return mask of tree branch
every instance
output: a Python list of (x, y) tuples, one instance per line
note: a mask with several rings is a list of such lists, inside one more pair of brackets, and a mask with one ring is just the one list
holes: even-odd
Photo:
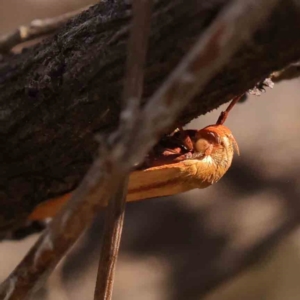
[[(97, 144), (94, 138), (94, 132), (108, 133), (117, 127), (119, 121), (121, 88), (124, 74), (125, 50), (130, 9), (123, 1), (106, 1), (93, 7), (68, 23), (54, 36), (18, 55), (8, 55), (0, 63), (0, 143), (5, 146), (1, 147), (0, 164), (0, 231), (4, 236), (7, 231), (17, 227), (22, 224), (36, 205), (46, 200), (74, 189), (83, 177), (97, 151)], [(242, 49), (224, 66), (202, 92), (193, 99), (169, 129), (182, 125), (230, 100), (233, 96), (243, 93), (272, 72), (300, 59), (299, 12), (292, 0), (282, 0), (268, 21)], [(148, 61), (145, 73), (145, 84), (143, 103), (147, 103), (150, 95), (174, 68), (179, 61), (195, 41), (198, 35), (205, 30), (227, 1), (223, 0), (213, 0), (201, 2), (194, 0), (178, 0), (174, 1), (160, 0), (155, 3), (150, 40)]]

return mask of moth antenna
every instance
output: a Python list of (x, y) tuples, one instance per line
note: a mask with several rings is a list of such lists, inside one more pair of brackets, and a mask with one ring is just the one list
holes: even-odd
[(222, 111), (216, 123), (216, 125), (223, 125), (227, 118), (230, 111), (238, 101), (242, 98), (244, 94), (242, 94), (242, 95), (234, 97), (233, 99), (225, 111)]
[(239, 147), (233, 135), (230, 136), (230, 137), (233, 143), (234, 148), (239, 156), (240, 156), (240, 152)]

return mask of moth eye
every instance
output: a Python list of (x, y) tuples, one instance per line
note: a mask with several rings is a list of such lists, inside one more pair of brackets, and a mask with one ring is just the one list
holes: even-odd
[(209, 148), (210, 144), (206, 139), (202, 138), (198, 139), (194, 144), (194, 150), (197, 152), (203, 153)]

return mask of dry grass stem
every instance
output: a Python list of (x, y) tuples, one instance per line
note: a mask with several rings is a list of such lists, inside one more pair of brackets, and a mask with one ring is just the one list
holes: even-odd
[[(151, 21), (152, 0), (144, 0), (146, 1), (135, 0), (133, 3), (133, 17), (128, 44), (127, 59), (127, 72), (125, 77), (123, 101), (124, 101), (124, 110), (121, 116), (121, 124), (125, 130), (124, 134), (134, 131), (135, 126), (140, 125), (133, 122), (136, 118), (132, 117), (137, 113), (140, 108), (140, 102), (143, 90), (144, 72), (144, 65), (145, 65)], [(105, 226), (102, 243), (94, 299), (97, 300), (110, 300), (112, 297), (115, 269), (117, 259), (119, 250), (125, 214), (125, 209), (128, 179), (128, 173), (121, 176), (120, 183), (117, 184), (117, 193), (110, 199), (106, 213)], [(130, 144), (130, 138), (126, 141)]]
[(21, 26), (14, 31), (0, 37), (0, 53), (6, 53), (10, 51), (14, 47), (20, 44), (52, 33), (59, 29), (63, 25), (73, 17), (79, 14), (91, 6), (86, 6), (86, 7), (51, 18), (33, 20), (30, 24), (25, 26)]

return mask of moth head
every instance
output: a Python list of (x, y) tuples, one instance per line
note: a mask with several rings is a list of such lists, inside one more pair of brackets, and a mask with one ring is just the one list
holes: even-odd
[(235, 150), (239, 155), (239, 150), (238, 145), (229, 128), (223, 125), (210, 125), (198, 131), (196, 134), (193, 142), (194, 146), (194, 151), (200, 155), (205, 156), (211, 155), (212, 157), (217, 156), (221, 156), (228, 155), (232, 157)]

